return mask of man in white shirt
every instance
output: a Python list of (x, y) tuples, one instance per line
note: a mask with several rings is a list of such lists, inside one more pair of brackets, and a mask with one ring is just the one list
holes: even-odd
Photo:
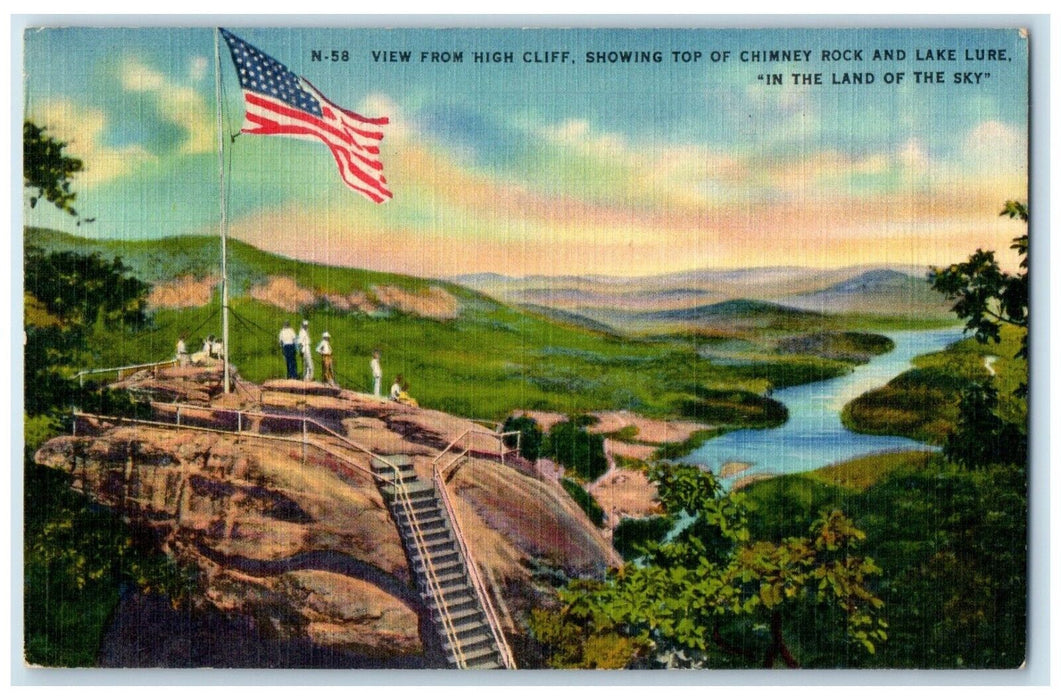
[(302, 355), (304, 371), (303, 378), (304, 381), (312, 381), (314, 376), (314, 367), (312, 355), (312, 346), (310, 336), (308, 331), (309, 321), (304, 319), (297, 339), (297, 344)]
[(185, 336), (181, 334), (176, 345), (176, 354), (179, 366), (183, 368), (189, 366), (190, 362), (190, 358), (185, 341)]
[(381, 352), (377, 349), (372, 352), (372, 358), (370, 365), (373, 377), (373, 390), (374, 396), (381, 398), (382, 371), (380, 361)]
[(281, 346), (285, 360), (288, 379), (298, 379), (296, 359), (296, 336), (289, 321), (285, 321), (282, 329), (279, 334), (279, 342)]

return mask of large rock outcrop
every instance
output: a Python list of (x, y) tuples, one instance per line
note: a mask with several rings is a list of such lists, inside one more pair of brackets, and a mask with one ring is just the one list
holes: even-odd
[[(37, 462), (71, 473), (73, 487), (155, 533), (161, 549), (198, 573), (199, 606), (241, 620), (263, 638), (309, 644), (331, 653), (375, 660), (387, 667), (390, 659), (421, 657), (426, 665), (438, 665), (436, 639), (419, 597), (398, 531), (369, 471), (369, 455), (328, 433), (329, 429), (375, 454), (410, 454), (420, 477), (429, 480), (438, 451), (460, 436), (469, 453), (448, 476), (460, 525), (494, 595), (509, 634), (525, 634), (525, 613), (533, 606), (547, 602), (552, 591), (534, 576), (542, 568), (566, 570), (570, 575), (599, 573), (620, 561), (612, 548), (559, 486), (533, 477), (531, 468), (510, 455), (500, 464), (497, 439), (466, 419), (300, 382), (272, 382), (258, 389), (254, 410), (238, 416), (203, 409), (181, 408), (181, 424), (202, 429), (185, 429), (84, 418), (78, 422), (78, 435), (52, 439), (37, 452)], [(154, 376), (142, 378), (143, 384), (184, 387), (190, 397), (204, 394), (194, 382)], [(174, 422), (176, 407), (155, 405), (158, 421)], [(302, 417), (312, 419), (303, 434)]]

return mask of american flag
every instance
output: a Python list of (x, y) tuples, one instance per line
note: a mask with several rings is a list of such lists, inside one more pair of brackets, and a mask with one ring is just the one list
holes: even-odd
[(387, 201), (394, 195), (388, 190), (379, 156), (379, 143), (384, 135), (379, 128), (389, 122), (388, 117), (368, 118), (337, 106), (326, 98), (306, 79), (296, 75), (278, 61), (224, 29), (219, 29), (232, 55), (245, 101), (246, 111), (241, 133), (287, 136), (322, 141), (328, 146), (338, 165), (341, 178), (346, 185), (376, 203)]

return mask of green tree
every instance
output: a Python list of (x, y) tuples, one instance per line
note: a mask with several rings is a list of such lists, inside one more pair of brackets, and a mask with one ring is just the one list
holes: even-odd
[(46, 128), (38, 126), (28, 119), (24, 123), (23, 142), (23, 155), (24, 187), (30, 191), (30, 207), (35, 207), (42, 197), (52, 203), (58, 208), (74, 217), (78, 217), (78, 212), (72, 207), (77, 195), (72, 190), (71, 178), (84, 170), (83, 160), (63, 154), (67, 144), (57, 140), (46, 134)]
[[(533, 462), (537, 460), (541, 455), (543, 439), (543, 433), (537, 422), (529, 416), (508, 416), (502, 427), (502, 432), (519, 431), (519, 452), (522, 457)], [(505, 438), (505, 445), (513, 448), (516, 444), (516, 436), (509, 436)]]
[[(933, 288), (956, 302), (952, 309), (980, 343), (1001, 342), (1001, 330), (1004, 324), (1022, 329), (1021, 342), (1016, 358), (1026, 360), (1029, 356), (1028, 339), (1029, 307), (1028, 234), (1014, 238), (1011, 248), (1019, 255), (1019, 271), (1016, 275), (1002, 271), (992, 251), (977, 250), (966, 262), (953, 264), (946, 268), (933, 268), (929, 276)], [(1023, 464), (1027, 457), (1026, 426), (1005, 421), (998, 415), (999, 397), (992, 380), (971, 384), (962, 391), (957, 429), (947, 439), (944, 452), (948, 459), (968, 468), (1004, 463)], [(1028, 208), (1024, 203), (1008, 200), (1000, 215), (1029, 222)], [(1027, 381), (1022, 381), (1014, 394), (1022, 400), (1027, 396)]]
[(583, 416), (573, 418), (556, 424), (550, 428), (542, 452), (543, 456), (549, 456), (584, 480), (591, 481), (598, 478), (607, 471), (608, 464), (604, 449), (604, 439), (602, 435), (589, 432), (585, 427), (592, 419)]
[[(933, 289), (940, 292), (949, 300), (956, 301), (952, 309), (959, 318), (965, 320), (966, 326), (980, 343), (1000, 342), (1000, 328), (1005, 324), (1027, 329), (1029, 320), (1028, 233), (1013, 239), (1011, 247), (1019, 256), (1019, 272), (1015, 274), (1002, 271), (993, 252), (979, 249), (965, 262), (953, 264), (945, 268), (932, 268), (929, 277)], [(1026, 223), (1030, 220), (1026, 204), (1013, 200), (1007, 201), (1000, 215), (1019, 219)], [(1028, 359), (1027, 333), (1025, 332), (1017, 357)], [(1026, 382), (1021, 388), (1022, 393), (1026, 391)]]
[[(118, 257), (109, 262), (97, 254), (85, 255), (67, 251), (47, 253), (39, 248), (29, 246), (25, 255), (25, 296), (26, 320), (24, 353), (25, 411), (31, 416), (64, 412), (73, 401), (84, 405), (89, 395), (68, 379), (87, 356), (86, 345), (96, 325), (138, 329), (147, 324), (146, 296), (150, 286), (128, 274), (129, 270)], [(120, 397), (106, 397), (97, 399), (106, 401), (108, 405), (121, 407), (128, 402)]]
[[(786, 638), (786, 627), (810, 606), (833, 612), (849, 643), (873, 654), (885, 636), (886, 625), (877, 613), (882, 604), (867, 583), (879, 570), (872, 560), (856, 553), (864, 534), (839, 510), (823, 513), (806, 536), (786, 538), (779, 542), (751, 541), (747, 525), (747, 510), (741, 495), (724, 493), (716, 477), (695, 467), (684, 465), (654, 465), (649, 471), (665, 510), (693, 522), (680, 532), (644, 548), (640, 561), (629, 562), (602, 581), (576, 581), (561, 591), (559, 612), (538, 612), (532, 625), (537, 638), (548, 648), (551, 665), (586, 666), (589, 646), (571, 644), (580, 637), (569, 634), (573, 626), (583, 639), (598, 641), (613, 635), (627, 640), (625, 664), (712, 665), (800, 666)], [(727, 631), (736, 628), (752, 633), (727, 638)], [(765, 637), (756, 636), (756, 629), (766, 629)]]
[(998, 414), (999, 399), (998, 391), (990, 381), (972, 383), (962, 392), (959, 408), (959, 416), (955, 431), (949, 434), (944, 445), (943, 454), (949, 460), (967, 468), (981, 468), (993, 464), (1024, 464), (1027, 460), (1027, 438), (1019, 426), (1003, 420)]

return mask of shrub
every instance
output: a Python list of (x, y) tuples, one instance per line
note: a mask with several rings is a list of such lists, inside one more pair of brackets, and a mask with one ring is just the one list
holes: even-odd
[(590, 494), (576, 482), (567, 478), (563, 478), (560, 483), (565, 490), (580, 507), (597, 527), (602, 527), (604, 520), (604, 512), (602, 508)]
[(673, 525), (672, 519), (664, 516), (652, 516), (654, 517), (636, 519), (626, 518), (622, 519), (615, 529), (613, 536), (613, 546), (626, 561), (637, 557), (640, 553), (640, 548), (646, 544), (661, 541)]
[[(535, 461), (540, 457), (544, 435), (537, 422), (528, 416), (509, 416), (505, 421), (502, 427), (502, 432), (519, 431), (519, 452), (522, 457), (531, 461)], [(516, 436), (509, 436), (504, 439), (506, 446), (515, 448)]]
[(575, 419), (555, 424), (549, 431), (546, 448), (543, 452), (584, 480), (591, 481), (597, 479), (607, 471), (608, 463), (604, 451), (604, 438), (600, 435), (590, 433)]

